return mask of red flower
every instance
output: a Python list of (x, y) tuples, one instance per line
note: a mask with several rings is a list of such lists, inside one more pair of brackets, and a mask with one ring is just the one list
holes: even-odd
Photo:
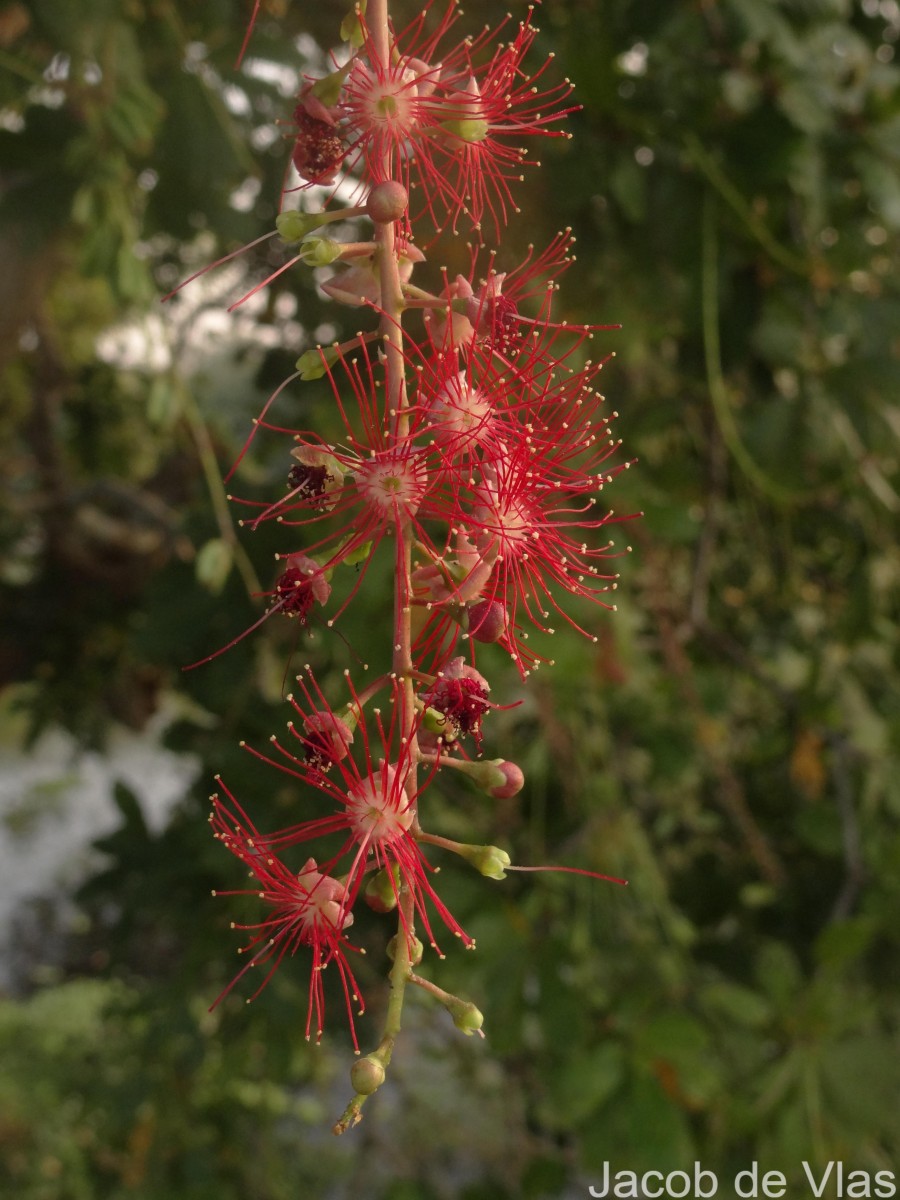
[(518, 212), (509, 185), (520, 182), (523, 165), (540, 166), (536, 161), (527, 161), (528, 152), (520, 140), (537, 136), (572, 137), (567, 131), (551, 128), (580, 106), (562, 106), (573, 89), (569, 81), (543, 88), (537, 84), (552, 60), (552, 55), (531, 75), (522, 66), (538, 31), (531, 23), (533, 13), (531, 8), (519, 24), (514, 37), (500, 45), (486, 62), (478, 63), (481, 51), (500, 42), (500, 35), (512, 17), (508, 17), (495, 29), (485, 28), (477, 38), (463, 43), (464, 56), (452, 54), (445, 61), (439, 86), (445, 106), (438, 125), (444, 136), (435, 143), (442, 158), (439, 185), (456, 229), (461, 213), (465, 213), (477, 229), (487, 213), (498, 230), (506, 226), (511, 209)]
[[(385, 726), (379, 709), (367, 720), (361, 700), (351, 685), (350, 709), (359, 719), (354, 731), (354, 748), (360, 747), (359, 763), (351, 752), (335, 758), (331, 772), (327, 776), (305, 751), (299, 756), (273, 736), (271, 743), (282, 759), (271, 758), (250, 747), (246, 747), (256, 757), (295, 778), (312, 786), (336, 805), (333, 814), (309, 820), (267, 836), (257, 836), (258, 844), (266, 850), (304, 843), (316, 837), (341, 832), (346, 839), (327, 866), (332, 870), (347, 857), (351, 860), (341, 868), (347, 880), (347, 910), (353, 905), (366, 874), (387, 868), (392, 880), (396, 876), (404, 887), (412, 894), (414, 908), (433, 948), (440, 953), (430, 924), (426, 901), (435, 908), (447, 927), (469, 947), (473, 943), (433, 889), (429, 877), (432, 870), (416, 840), (418, 799), (438, 766), (434, 764), (424, 782), (416, 782), (414, 742), (401, 734), (410, 727), (404, 694), (395, 680), (391, 684), (391, 721)], [(343, 719), (333, 712), (310, 674), (309, 683), (298, 677), (304, 703), (289, 698), (307, 728), (315, 721)], [(304, 741), (291, 723), (291, 732)], [(413, 729), (419, 726), (419, 717), (414, 718)]]
[(261, 595), (272, 597), (265, 613), (225, 645), (183, 669), (190, 670), (203, 665), (230, 649), (260, 627), (271, 617), (279, 613), (298, 620), (301, 626), (306, 626), (317, 603), (324, 606), (330, 596), (331, 588), (319, 564), (300, 552), (282, 556), (287, 565), (276, 581), (272, 591)]
[(213, 796), (210, 820), (215, 837), (248, 867), (258, 882), (258, 888), (217, 892), (216, 895), (250, 895), (259, 897), (272, 911), (263, 921), (253, 924), (234, 924), (234, 928), (252, 931), (251, 939), (239, 952), (250, 955), (249, 961), (215, 1001), (214, 1008), (252, 967), (268, 966), (267, 974), (249, 1000), (254, 999), (269, 981), (286, 954), (293, 956), (302, 945), (313, 951), (305, 1035), (309, 1040), (314, 1026), (317, 1042), (323, 1034), (324, 1002), (322, 971), (335, 962), (341, 979), (353, 1041), (356, 1047), (353, 1004), (358, 1002), (360, 1014), (365, 1008), (344, 951), (352, 948), (342, 934), (353, 922), (346, 886), (318, 868), (314, 858), (310, 858), (296, 875), (263, 843), (263, 839), (226, 786), (219, 781), (233, 807), (229, 807), (218, 794)]
[[(416, 661), (422, 668), (437, 672), (446, 662), (462, 628), (477, 638), (485, 615), (492, 615), (483, 639), (501, 641), (524, 674), (541, 656), (525, 648), (527, 622), (551, 633), (550, 614), (553, 609), (582, 633), (586, 632), (566, 612), (562, 593), (604, 603), (603, 596), (615, 586), (616, 575), (602, 571), (602, 561), (618, 555), (611, 541), (598, 543), (597, 532), (607, 525), (628, 518), (598, 509), (598, 495), (627, 464), (606, 465), (620, 444), (609, 435), (609, 418), (600, 416), (602, 398), (595, 386), (602, 364), (585, 363), (577, 372), (564, 361), (570, 345), (563, 327), (535, 322), (521, 347), (506, 355), (480, 345), (475, 334), (463, 349), (443, 351), (445, 384), (423, 372), (428, 411), (438, 413), (436, 442), (445, 449), (436, 485), (455, 497), (454, 548), (419, 563), (413, 574), (414, 599), (430, 615), (417, 626)], [(454, 362), (465, 368), (451, 374)]]
[[(435, 519), (448, 526), (455, 517), (454, 497), (439, 485), (440, 454), (433, 445), (416, 443), (424, 427), (423, 419), (413, 411), (413, 428), (401, 438), (397, 432), (395, 415), (380, 412), (380, 368), (363, 344), (354, 356), (326, 369), (337, 409), (346, 430), (340, 446), (323, 443), (315, 434), (290, 430), (259, 420), (254, 429), (292, 435), (296, 444), (291, 454), (299, 462), (288, 473), (289, 492), (271, 505), (242, 499), (237, 502), (262, 510), (246, 523), (252, 528), (267, 520), (276, 520), (285, 529), (315, 531), (301, 553), (325, 577), (340, 564), (363, 565), (350, 593), (331, 618), (337, 618), (361, 586), (367, 565), (383, 539), (391, 537), (396, 530), (412, 525), (417, 540), (438, 555), (429, 523)], [(279, 556), (290, 562), (297, 554), (289, 553)]]
[(392, 31), (389, 58), (385, 63), (362, 16), (360, 20), (363, 42), (355, 57), (323, 80), (306, 82), (294, 115), (298, 131), (292, 158), (305, 187), (332, 181), (342, 160), (347, 171), (362, 174), (364, 185), (395, 179), (420, 193), (426, 209), (440, 227), (449, 221), (455, 229), (464, 216), (476, 229), (488, 214), (499, 229), (515, 207), (511, 191), (527, 162), (522, 140), (539, 136), (568, 137), (567, 132), (553, 127), (577, 107), (563, 104), (573, 89), (568, 81), (544, 88), (538, 84), (552, 59), (551, 55), (530, 75), (522, 64), (536, 37), (530, 10), (510, 40), (491, 52), (511, 18), (451, 47), (443, 45), (458, 16), (458, 2), (450, 0), (429, 33), (433, 6), (430, 2), (400, 33)]

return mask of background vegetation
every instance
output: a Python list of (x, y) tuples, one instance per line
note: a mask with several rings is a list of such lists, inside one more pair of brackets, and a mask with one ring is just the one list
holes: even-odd
[[(635, 467), (616, 483), (615, 507), (647, 513), (631, 526), (616, 617), (592, 614), (600, 644), (557, 639), (555, 670), (539, 674), (522, 707), (493, 716), (488, 746), (523, 763), (527, 792), (499, 806), (448, 790), (441, 822), (510, 846), (516, 862), (575, 862), (630, 878), (628, 891), (561, 875), (488, 882), (446, 866), (442, 886), (480, 948), (439, 964), (440, 980), (474, 997), (486, 1014), (487, 1042), (474, 1046), (423, 1004), (389, 1081), (356, 1132), (336, 1142), (327, 1130), (347, 1099), (348, 1046), (336, 1019), (320, 1051), (303, 1042), (306, 967), (289, 964), (250, 1009), (237, 997), (206, 1011), (234, 970), (233, 901), (211, 900), (210, 888), (240, 885), (204, 821), (214, 771), (254, 804), (261, 827), (292, 803), (290, 793), (236, 748), (282, 726), (285, 664), (311, 660), (323, 678), (347, 663), (389, 596), (376, 579), (335, 640), (271, 623), (198, 671), (181, 672), (254, 621), (277, 544), (266, 534), (235, 536), (219, 479), (264, 398), (316, 336), (329, 336), (309, 274), (283, 275), (248, 312), (221, 313), (265, 269), (266, 247), (213, 275), (163, 311), (158, 298), (193, 269), (271, 228), (289, 147), (277, 122), (289, 119), (298, 66), (334, 40), (344, 5), (265, 0), (249, 61), (233, 72), (250, 2), (221, 0), (1, 0), (0, 5), (0, 559), (0, 675), (6, 750), (40, 755), (47, 732), (62, 729), (101, 753), (122, 724), (192, 759), (196, 782), (158, 830), (123, 780), (116, 791), (121, 819), (70, 910), (53, 903), (17, 924), (0, 1018), (0, 1188), (19, 1199), (249, 1200), (367, 1195), (384, 1200), (582, 1195), (608, 1158), (616, 1169), (689, 1169), (695, 1158), (724, 1177), (755, 1160), (802, 1184), (801, 1161), (900, 1173), (900, 770), (898, 405), (900, 170), (899, 8), (888, 0), (545, 0), (540, 45), (579, 86), (572, 142), (544, 152), (500, 260), (570, 224), (580, 252), (559, 296), (569, 318), (623, 323), (603, 339), (608, 396)], [(4, 819), (12, 854), (28, 854), (18, 819), (53, 821), (24, 790)], [(275, 495), (284, 466), (261, 445), (244, 488)], [(324, 393), (312, 382), (290, 391), (292, 424), (319, 418)], [(362, 985), (381, 977), (383, 929), (374, 919), (359, 932), (369, 951)], [(34, 894), (54, 892), (36, 869)]]

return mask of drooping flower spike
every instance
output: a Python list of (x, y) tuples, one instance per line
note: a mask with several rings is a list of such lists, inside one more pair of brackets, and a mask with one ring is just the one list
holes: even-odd
[[(561, 122), (573, 109), (569, 80), (552, 84), (549, 55), (530, 73), (526, 61), (535, 48), (534, 9), (453, 43), (459, 0), (427, 0), (404, 28), (392, 25), (386, 0), (359, 0), (340, 27), (347, 51), (333, 54), (330, 73), (302, 79), (294, 99), (289, 191), (325, 186), (330, 192), (320, 213), (283, 210), (276, 221), (289, 261), (243, 293), (239, 305), (296, 263), (333, 269), (320, 288), (343, 307), (369, 310), (370, 331), (302, 354), (293, 377), (271, 394), (228, 476), (233, 476), (258, 435), (283, 444), (284, 484), (275, 499), (236, 498), (250, 530), (275, 520), (285, 540), (267, 611), (251, 629), (277, 612), (305, 625), (339, 587), (328, 625), (358, 596), (377, 552), (393, 551), (394, 612), (383, 624), (391, 670), (357, 690), (345, 671), (349, 700), (334, 705), (307, 667), (297, 681), (286, 731), (250, 754), (296, 783), (298, 810), (287, 827), (260, 834), (228, 789), (213, 798), (213, 831), (253, 874), (268, 914), (249, 930), (248, 965), (263, 967), (265, 984), (287, 953), (312, 952), (306, 1035), (320, 1037), (324, 1014), (323, 969), (336, 962), (352, 1030), (357, 994), (346, 937), (358, 896), (377, 913), (396, 912), (397, 934), (388, 945), (391, 992), (381, 1041), (350, 1073), (355, 1096), (334, 1128), (339, 1133), (358, 1122), (363, 1101), (385, 1081), (408, 983), (424, 989), (467, 1035), (481, 1030), (481, 1012), (414, 971), (423, 954), (415, 929), (437, 949), (434, 914), (468, 947), (473, 944), (434, 888), (429, 846), (459, 856), (483, 875), (500, 881), (512, 867), (506, 850), (452, 841), (422, 822), (425, 791), (445, 766), (488, 797), (507, 802), (525, 785), (521, 768), (511, 759), (481, 757), (493, 700), (479, 646), (492, 642), (511, 655), (523, 677), (546, 659), (527, 643), (530, 632), (551, 633), (557, 616), (590, 638), (589, 602), (602, 607), (616, 582), (607, 563), (619, 554), (606, 528), (625, 519), (599, 503), (600, 492), (624, 469), (596, 385), (600, 365), (586, 361), (587, 343), (602, 326), (569, 323), (553, 310), (559, 278), (573, 260), (570, 230), (508, 264), (500, 242), (535, 138), (569, 136)], [(474, 230), (467, 269), (454, 276), (442, 269), (428, 291), (411, 276), (434, 229)], [(326, 378), (326, 401), (333, 414), (327, 436), (291, 423), (287, 384)], [(347, 217), (370, 220), (364, 231), (322, 228)], [(323, 836), (329, 849), (307, 858), (301, 848)], [(294, 852), (304, 864), (295, 875), (284, 862)], [(255, 0), (242, 54), (261, 5)]]

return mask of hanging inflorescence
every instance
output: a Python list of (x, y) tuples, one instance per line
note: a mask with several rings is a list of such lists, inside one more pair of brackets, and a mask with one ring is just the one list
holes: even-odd
[[(441, 1003), (464, 1033), (480, 1032), (482, 1016), (472, 1003), (451, 995), (415, 970), (427, 948), (441, 956), (442, 933), (470, 948), (474, 943), (439, 898), (426, 848), (453, 852), (487, 877), (501, 879), (514, 868), (502, 848), (459, 843), (424, 828), (422, 800), (438, 772), (450, 769), (493, 798), (511, 798), (525, 782), (515, 761), (481, 755), (497, 700), (475, 654), (490, 642), (511, 658), (523, 679), (548, 659), (549, 636), (561, 625), (595, 641), (584, 600), (606, 609), (616, 584), (614, 528), (624, 519), (604, 504), (604, 490), (626, 466), (596, 385), (602, 364), (585, 356), (598, 326), (569, 325), (552, 311), (559, 278), (573, 258), (568, 230), (503, 274), (494, 268), (500, 234), (516, 209), (513, 197), (535, 139), (565, 137), (571, 85), (549, 82), (550, 59), (529, 71), (524, 62), (536, 37), (532, 14), (452, 43), (460, 13), (452, 1), (439, 11), (429, 4), (405, 29), (393, 29), (384, 0), (368, 0), (341, 27), (346, 49), (323, 78), (302, 80), (291, 121), (293, 179), (274, 233), (291, 250), (284, 265), (332, 268), (322, 290), (336, 302), (359, 309), (361, 330), (351, 340), (306, 351), (256, 421), (238, 463), (261, 430), (284, 440), (284, 490), (265, 502), (233, 496), (246, 529), (276, 521), (284, 542), (264, 616), (335, 622), (360, 596), (370, 564), (385, 554), (393, 565), (395, 602), (390, 637), (391, 670), (362, 685), (345, 672), (346, 694), (335, 707), (308, 668), (298, 677), (286, 734), (249, 753), (298, 783), (298, 795), (314, 814), (286, 829), (262, 834), (221, 779), (210, 816), (214, 836), (249, 869), (262, 916), (246, 926), (245, 965), (226, 993), (253, 968), (256, 995), (285, 956), (305, 952), (311, 967), (305, 1035), (319, 1040), (324, 1020), (323, 970), (332, 965), (343, 985), (350, 1030), (358, 1050), (355, 1018), (365, 1007), (352, 966), (354, 908), (360, 903), (396, 917), (386, 1023), (381, 1042), (352, 1069), (355, 1094), (335, 1131), (357, 1122), (363, 1102), (383, 1081), (400, 1024), (405, 986), (414, 982)], [(327, 379), (341, 433), (333, 439), (273, 422), (271, 408), (293, 381)], [(440, 270), (426, 287), (435, 231), (471, 232), (469, 267), (452, 277)], [(370, 239), (351, 242), (327, 235), (331, 226), (351, 218), (369, 223)], [(313, 211), (311, 186), (332, 188), (330, 202)], [(311, 856), (312, 842), (330, 834), (324, 861)], [(337, 575), (350, 581), (338, 601), (331, 596)], [(427, 253), (415, 241), (421, 225), (430, 229)]]

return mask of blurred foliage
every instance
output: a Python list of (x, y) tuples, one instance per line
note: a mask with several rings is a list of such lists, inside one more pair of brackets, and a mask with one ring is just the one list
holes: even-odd
[[(442, 985), (478, 999), (489, 1036), (484, 1046), (455, 1038), (431, 1009), (413, 1006), (410, 1042), (360, 1128), (337, 1144), (324, 1132), (345, 1102), (346, 1048), (339, 1028), (313, 1053), (302, 1040), (306, 970), (288, 966), (249, 1010), (237, 996), (206, 1012), (231, 975), (230, 902), (202, 899), (236, 877), (203, 822), (207, 781), (219, 770), (265, 825), (292, 804), (291, 791), (236, 748), (281, 726), (286, 662), (310, 658), (325, 683), (360, 651), (390, 597), (376, 574), (340, 626), (347, 643), (271, 623), (195, 672), (182, 671), (253, 624), (278, 545), (267, 532), (237, 536), (220, 479), (263, 401), (326, 320), (308, 275), (288, 274), (225, 323), (220, 312), (277, 261), (267, 242), (159, 308), (158, 298), (193, 270), (271, 229), (288, 153), (281, 131), (300, 72), (334, 39), (344, 5), (264, 2), (248, 60), (233, 70), (250, 5), (233, 0), (1, 0), (0, 14), (0, 437), (7, 451), (0, 487), (0, 679), (31, 733), (61, 724), (96, 746), (113, 718), (140, 729), (161, 705), (173, 706), (167, 745), (202, 756), (204, 776), (160, 836), (148, 831), (134, 797), (120, 788), (121, 830), (102, 842), (107, 865), (79, 894), (85, 928), (0, 1007), (0, 1183), (25, 1200), (83, 1197), (251, 1197), (377, 1195), (385, 1200), (579, 1195), (601, 1169), (684, 1169), (696, 1158), (723, 1176), (756, 1160), (797, 1180), (802, 1160), (900, 1172), (900, 986), (900, 550), (898, 544), (900, 121), (897, 5), (870, 0), (545, 0), (540, 45), (579, 86), (572, 144), (548, 146), (499, 261), (571, 224), (580, 242), (559, 299), (570, 320), (621, 321), (623, 330), (598, 339), (632, 470), (616, 482), (616, 508), (647, 514), (629, 525), (617, 616), (589, 614), (599, 645), (558, 637), (555, 669), (536, 678), (519, 707), (493, 714), (485, 748), (522, 763), (527, 793), (492, 807), (451, 785), (435, 801), (434, 827), (508, 845), (517, 863), (569, 863), (628, 877), (628, 890), (557, 874), (489, 882), (445, 869), (441, 892), (479, 945), (430, 968)], [(261, 438), (242, 475), (244, 493), (270, 496), (285, 467)], [(359, 933), (369, 952), (360, 982), (377, 995), (384, 932), (374, 917)], [(289, 393), (290, 424), (304, 426), (326, 393), (312, 382)]]

